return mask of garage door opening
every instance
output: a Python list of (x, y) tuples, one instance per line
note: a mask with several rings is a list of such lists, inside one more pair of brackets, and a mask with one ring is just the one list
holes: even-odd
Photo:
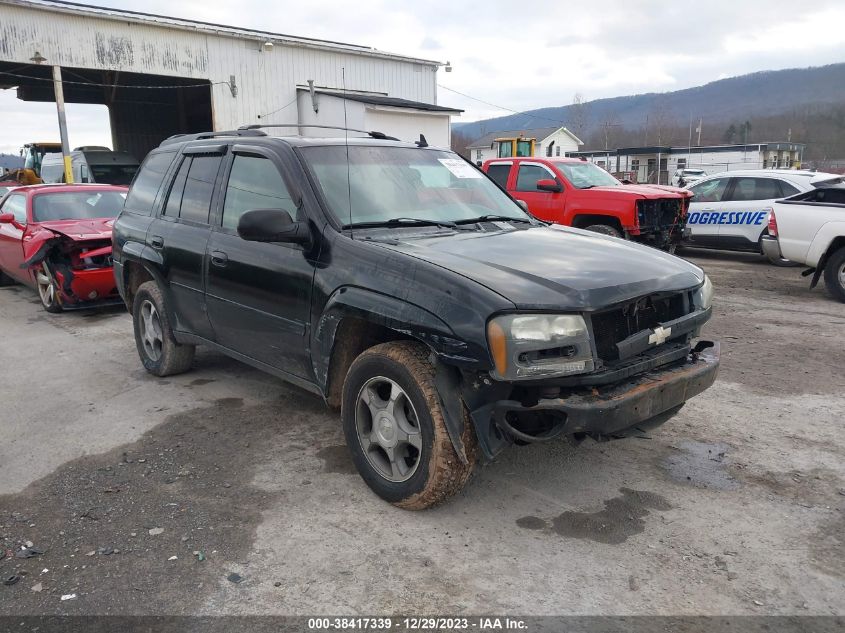
[[(175, 134), (212, 130), (211, 85), (209, 81), (191, 78), (62, 67), (64, 100), (69, 104), (101, 104), (107, 106), (113, 149), (128, 152), (141, 159), (164, 139)], [(17, 98), (27, 102), (55, 102), (50, 66), (26, 65), (0, 62), (0, 89), (16, 88)]]

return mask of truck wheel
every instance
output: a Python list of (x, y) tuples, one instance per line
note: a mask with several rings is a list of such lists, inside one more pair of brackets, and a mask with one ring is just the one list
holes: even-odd
[(424, 345), (404, 341), (380, 344), (365, 351), (352, 363), (344, 382), (341, 414), (346, 441), (357, 469), (368, 486), (380, 497), (402, 509), (421, 510), (438, 504), (461, 490), (471, 475), (476, 462), (477, 442), (469, 418), (465, 412), (463, 441), (469, 463), (464, 464), (457, 455), (449, 437), (435, 388), (434, 369)]
[(35, 273), (37, 288), (42, 306), (48, 313), (60, 313), (63, 309), (60, 302), (58, 287), (55, 279), (45, 261)]
[(845, 303), (845, 247), (843, 247), (833, 253), (829, 258), (825, 266), (824, 273), (825, 283), (829, 292), (839, 301)]
[(619, 238), (623, 237), (621, 233), (617, 228), (609, 225), (600, 224), (595, 224), (584, 227), (584, 230), (590, 231), (594, 232)]
[(135, 295), (132, 308), (133, 326), (138, 353), (146, 370), (152, 374), (160, 377), (185, 372), (190, 368), (195, 354), (195, 345), (179, 345), (174, 338), (167, 314), (164, 298), (159, 287), (155, 281), (147, 281), (140, 286)]

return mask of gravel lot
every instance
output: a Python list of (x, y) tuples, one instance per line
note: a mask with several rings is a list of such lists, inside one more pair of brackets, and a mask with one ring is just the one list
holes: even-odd
[(395, 509), (376, 498), (353, 471), (337, 419), (314, 397), (216, 353), (199, 352), (193, 372), (160, 380), (143, 372), (134, 347), (129, 316), (119, 310), (49, 315), (40, 308), (35, 293), (23, 287), (0, 288), (0, 355), (3, 378), (0, 441), (0, 547), (13, 550), (28, 540), (44, 553), (26, 560), (7, 556), (0, 562), (0, 577), (22, 576), (17, 584), (0, 587), (0, 614), (265, 614), (501, 613), (536, 614), (843, 614), (845, 590), (845, 345), (845, 307), (800, 277), (798, 268), (772, 268), (757, 256), (687, 251), (711, 275), (717, 290), (715, 314), (705, 333), (721, 342), (723, 363), (718, 382), (649, 438), (574, 447), (564, 442), (516, 449), (479, 471), (463, 494), (444, 507), (418, 514)]

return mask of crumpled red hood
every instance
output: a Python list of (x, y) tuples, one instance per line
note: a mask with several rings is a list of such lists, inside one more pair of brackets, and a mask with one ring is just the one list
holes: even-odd
[(40, 222), (33, 224), (33, 236), (37, 235), (38, 229), (47, 229), (53, 232), (62, 234), (76, 241), (95, 239), (111, 239), (112, 229), (114, 222), (114, 218), (93, 218), (81, 220), (79, 219), (69, 220), (60, 220)]
[(93, 218), (89, 219), (59, 220), (34, 223), (29, 225), (23, 239), (24, 260), (29, 263), (34, 257), (36, 262), (41, 262), (37, 256), (42, 247), (46, 247), (46, 243), (57, 238), (65, 237), (75, 242), (82, 242), (92, 240), (111, 240), (114, 218)]

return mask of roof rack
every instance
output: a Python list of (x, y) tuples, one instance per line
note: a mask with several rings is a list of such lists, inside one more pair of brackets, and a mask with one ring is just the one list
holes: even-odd
[(256, 129), (239, 128), (241, 129), (215, 132), (189, 133), (177, 134), (169, 137), (161, 142), (160, 146), (163, 146), (175, 143), (196, 140), (201, 140), (222, 137), (266, 136), (266, 132)]
[(289, 127), (294, 128), (302, 127), (323, 129), (338, 130), (349, 132), (353, 132), (365, 134), (372, 138), (382, 140), (399, 141), (400, 139), (389, 136), (381, 132), (375, 131), (369, 131), (342, 127), (338, 126), (318, 125), (302, 124), (296, 123), (290, 124), (252, 124), (239, 127), (239, 131), (248, 131), (253, 130), (257, 131), (263, 128)]

